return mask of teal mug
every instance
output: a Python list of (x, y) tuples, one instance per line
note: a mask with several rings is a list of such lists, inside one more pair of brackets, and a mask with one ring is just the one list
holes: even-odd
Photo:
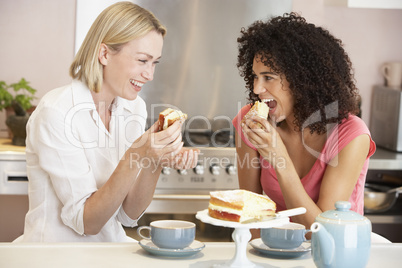
[(301, 224), (295, 223), (289, 223), (284, 225), (276, 227), (261, 229), (260, 234), (261, 232), (261, 238), (264, 244), (269, 247), (275, 249), (291, 249), (298, 248), (303, 242), (307, 241), (305, 235), (311, 230), (306, 230), (305, 226)]
[[(196, 225), (192, 222), (176, 220), (159, 220), (159, 221), (150, 222), (150, 226), (142, 226), (137, 229), (138, 235), (144, 239), (151, 240), (156, 246), (160, 248), (173, 249), (182, 249), (190, 245), (194, 241), (195, 237)], [(147, 237), (140, 232), (145, 229), (149, 231), (149, 235)]]

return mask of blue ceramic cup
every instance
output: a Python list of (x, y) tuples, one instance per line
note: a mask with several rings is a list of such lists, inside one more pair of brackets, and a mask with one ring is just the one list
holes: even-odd
[[(196, 225), (192, 222), (176, 220), (162, 220), (158, 221), (150, 222), (150, 226), (142, 226), (137, 229), (138, 235), (145, 239), (151, 240), (156, 246), (160, 248), (173, 249), (182, 249), (190, 245), (194, 241), (195, 237)], [(145, 229), (149, 230), (149, 236), (145, 236), (140, 232)]]
[(304, 242), (308, 240), (305, 237), (306, 233), (311, 231), (310, 230), (306, 230), (304, 225), (296, 223), (289, 223), (281, 226), (263, 229), (260, 230), (262, 240), (265, 245), (271, 248), (280, 249), (293, 249), (298, 247)]

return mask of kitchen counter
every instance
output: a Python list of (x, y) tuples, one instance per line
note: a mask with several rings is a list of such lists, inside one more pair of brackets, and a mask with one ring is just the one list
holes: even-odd
[[(204, 249), (191, 257), (177, 258), (162, 257), (149, 254), (136, 243), (73, 243), (67, 244), (61, 243), (0, 243), (0, 267), (5, 267), (9, 268), (20, 267), (40, 268), (53, 267), (63, 268), (64, 267), (86, 267), (106, 268), (115, 267), (123, 268), (126, 267), (175, 267), (211, 267), (215, 264), (221, 264), (229, 260), (234, 256), (235, 250), (235, 244), (232, 242), (221, 243), (211, 242), (207, 242)], [(398, 243), (391, 244), (373, 244), (367, 268), (388, 267), (386, 268), (400, 267), (400, 257), (402, 253), (402, 244)], [(278, 259), (261, 255), (248, 244), (247, 251), (247, 257), (254, 263), (263, 267), (292, 267), (305, 268), (309, 267), (314, 268), (315, 266), (310, 253), (294, 259)]]
[(372, 157), (370, 158), (369, 165), (369, 170), (402, 170), (402, 153), (399, 153), (377, 147), (376, 151)]
[(26, 160), (25, 150), (25, 146), (18, 146), (12, 145), (11, 141), (10, 139), (0, 138), (0, 160)]

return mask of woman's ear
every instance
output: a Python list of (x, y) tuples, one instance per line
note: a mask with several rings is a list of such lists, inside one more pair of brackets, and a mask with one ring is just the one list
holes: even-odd
[(108, 48), (106, 44), (102, 43), (101, 43), (98, 56), (99, 62), (103, 65), (107, 65), (108, 53)]

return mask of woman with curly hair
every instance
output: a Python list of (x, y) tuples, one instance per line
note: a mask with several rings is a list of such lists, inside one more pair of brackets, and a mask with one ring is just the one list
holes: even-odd
[[(334, 202), (342, 200), (350, 201), (352, 210), (363, 215), (364, 199), (364, 185), (370, 156), (375, 152), (375, 145), (364, 122), (357, 116), (359, 95), (353, 79), (352, 64), (342, 45), (341, 40), (337, 39), (326, 30), (308, 22), (297, 14), (293, 13), (271, 19), (266, 22), (256, 21), (248, 29), (243, 28), (238, 39), (239, 52), (237, 65), (249, 91), (249, 104), (243, 107), (233, 121), (237, 132), (236, 145), (238, 156), (238, 174), (240, 188), (259, 193), (265, 192), (277, 205), (277, 211), (299, 207), (306, 207), (307, 214), (292, 217), (292, 221), (301, 223), (309, 228), (317, 215), (326, 210), (334, 209)], [(257, 99), (267, 103), (270, 109), (268, 118), (253, 117), (241, 123), (242, 119)]]

